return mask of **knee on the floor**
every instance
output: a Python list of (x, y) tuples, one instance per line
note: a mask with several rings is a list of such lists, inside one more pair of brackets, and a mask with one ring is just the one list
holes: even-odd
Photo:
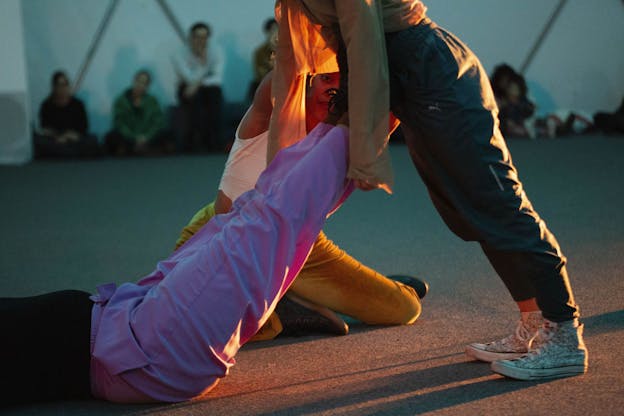
[(409, 302), (405, 302), (402, 308), (398, 308), (400, 313), (397, 317), (398, 318), (396, 322), (397, 325), (405, 325), (414, 323), (418, 319), (421, 314), (422, 310), (422, 305), (419, 299), (415, 298), (411, 298)]
[(422, 305), (416, 294), (413, 297), (407, 298), (399, 302), (396, 302), (392, 305), (391, 310), (380, 313), (374, 322), (368, 322), (368, 324), (383, 325), (406, 325), (414, 323), (419, 317), (422, 311)]

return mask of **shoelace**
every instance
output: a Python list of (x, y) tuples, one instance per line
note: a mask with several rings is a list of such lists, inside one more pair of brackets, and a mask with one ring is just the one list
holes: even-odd
[(499, 341), (494, 341), (487, 344), (488, 345), (495, 345), (499, 343), (506, 344), (514, 342), (514, 337), (519, 340), (528, 344), (528, 342), (531, 338), (531, 334), (524, 324), (521, 318), (518, 322), (514, 332), (514, 334), (509, 335), (503, 339)]
[(516, 328), (515, 333), (516, 337), (522, 341), (526, 342), (530, 340), (532, 336), (532, 335), (524, 324), (523, 320), (519, 320), (517, 325)]
[(536, 348), (531, 348), (529, 352), (530, 355), (536, 355), (543, 351), (547, 350), (551, 340), (554, 335), (556, 327), (552, 324), (545, 320), (543, 326), (538, 330), (538, 334), (536, 338), (539, 338), (541, 345)]

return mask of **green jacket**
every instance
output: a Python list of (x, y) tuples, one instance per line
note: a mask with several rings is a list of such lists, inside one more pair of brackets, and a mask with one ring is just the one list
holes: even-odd
[(164, 115), (156, 98), (148, 94), (144, 96), (139, 107), (135, 107), (132, 102), (131, 89), (128, 89), (115, 100), (113, 108), (114, 122), (114, 129), (127, 138), (134, 140), (137, 136), (142, 135), (151, 140), (164, 126)]

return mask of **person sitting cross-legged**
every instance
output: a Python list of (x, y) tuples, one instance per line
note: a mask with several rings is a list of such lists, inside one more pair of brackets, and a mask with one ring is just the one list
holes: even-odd
[(39, 112), (39, 126), (33, 136), (35, 158), (65, 158), (94, 157), (99, 155), (99, 144), (96, 136), (89, 133), (89, 126), (87, 113), (83, 102), (73, 94), (72, 87), (68, 75), (62, 71), (56, 71), (51, 77), (52, 90), (49, 96), (41, 104)]
[(164, 152), (169, 153), (173, 151), (174, 145), (165, 131), (165, 125), (164, 116), (157, 99), (147, 92), (151, 81), (151, 74), (145, 70), (140, 70), (134, 76), (132, 86), (124, 91), (115, 101), (113, 107), (113, 130), (106, 136), (106, 143), (109, 153), (114, 156), (131, 155), (141, 155), (152, 152)]

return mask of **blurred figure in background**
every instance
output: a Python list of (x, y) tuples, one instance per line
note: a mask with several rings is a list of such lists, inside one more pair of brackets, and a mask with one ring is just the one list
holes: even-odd
[(254, 78), (250, 85), (248, 93), (248, 97), (250, 101), (253, 100), (254, 94), (260, 83), (270, 70), (273, 69), (275, 49), (277, 38), (277, 34), (278, 26), (277, 21), (273, 18), (268, 18), (263, 25), (263, 31), (265, 35), (265, 41), (255, 49), (253, 56), (253, 62)]
[(140, 70), (134, 76), (132, 86), (119, 95), (113, 104), (113, 130), (106, 136), (106, 145), (110, 154), (118, 156), (132, 154), (142, 155), (151, 152), (158, 152), (162, 151), (169, 152), (173, 151), (173, 144), (164, 131), (165, 124), (163, 113), (157, 99), (148, 93), (152, 75), (146, 70)]
[(88, 119), (83, 102), (74, 96), (72, 90), (69, 78), (65, 72), (57, 71), (52, 75), (51, 84), (52, 90), (50, 94), (41, 104), (39, 112), (39, 119), (40, 129), (34, 133), (35, 158), (48, 157), (90, 157), (97, 156), (99, 152), (98, 142), (96, 136), (88, 134)]
[(222, 148), (221, 138), (223, 105), (222, 85), (223, 67), (223, 58), (220, 50), (210, 41), (211, 29), (206, 23), (198, 22), (193, 25), (189, 32), (189, 45), (173, 58), (173, 65), (179, 80), (178, 89), (178, 98), (181, 110), (181, 119), (178, 127), (183, 149), (187, 151), (195, 151), (199, 150), (216, 151)]
[(539, 138), (552, 138), (582, 133), (589, 129), (592, 125), (590, 118), (576, 111), (558, 110), (540, 117), (535, 117), (537, 106), (529, 97), (528, 88), (524, 77), (510, 66), (504, 63), (495, 67), (491, 79), (492, 88), (498, 105), (501, 131), (505, 137), (528, 138), (532, 139)]
[(529, 124), (536, 108), (533, 102), (530, 101), (527, 96), (528, 89), (524, 77), (518, 73), (510, 66), (506, 64), (501, 64), (495, 68), (491, 78), (491, 82), (493, 90), (499, 109), (500, 128), (504, 136), (511, 137), (516, 137), (533, 138), (534, 134)]

